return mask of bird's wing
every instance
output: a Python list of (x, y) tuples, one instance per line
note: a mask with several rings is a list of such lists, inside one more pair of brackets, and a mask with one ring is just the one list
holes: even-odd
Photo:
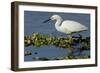
[(83, 25), (78, 22), (69, 20), (67, 20), (63, 22), (61, 26), (65, 29), (70, 31), (71, 32), (77, 32), (87, 30), (87, 27)]

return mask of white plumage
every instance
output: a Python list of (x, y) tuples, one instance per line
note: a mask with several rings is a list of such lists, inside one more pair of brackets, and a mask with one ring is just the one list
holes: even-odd
[(70, 34), (79, 32), (87, 30), (88, 28), (80, 23), (75, 21), (69, 20), (63, 20), (61, 16), (57, 15), (52, 15), (49, 20), (43, 21), (46, 22), (50, 20), (55, 20), (56, 21), (55, 26), (56, 30), (63, 33)]

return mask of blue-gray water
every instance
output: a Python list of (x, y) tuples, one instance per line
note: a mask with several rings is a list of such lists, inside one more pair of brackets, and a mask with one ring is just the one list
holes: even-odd
[[(78, 22), (88, 27), (88, 31), (85, 31), (80, 33), (83, 37), (90, 36), (90, 15), (88, 14), (70, 13), (66, 13), (56, 12), (46, 12), (30, 11), (24, 11), (24, 35), (32, 35), (33, 32), (38, 32), (38, 33), (47, 35), (51, 34), (58, 37), (67, 36), (66, 34), (61, 33), (57, 31), (56, 30), (54, 24), (56, 23), (52, 21), (45, 23), (42, 22), (46, 20), (49, 18), (49, 17), (55, 14), (57, 14), (61, 16), (64, 20), (73, 20)], [(26, 47), (25, 46), (25, 51), (31, 51), (32, 53), (32, 55), (30, 56), (26, 56), (24, 57), (24, 61), (32, 61), (32, 58), (35, 57), (46, 57), (53, 58), (66, 55), (67, 53), (67, 49), (62, 49), (54, 46), (48, 45), (50, 46), (43, 46), (36, 48), (32, 46)], [(84, 53), (83, 51), (83, 55), (85, 52), (85, 54), (89, 54), (89, 51), (85, 51)], [(36, 52), (37, 52), (37, 54), (33, 54)], [(76, 35), (78, 34), (73, 34)]]

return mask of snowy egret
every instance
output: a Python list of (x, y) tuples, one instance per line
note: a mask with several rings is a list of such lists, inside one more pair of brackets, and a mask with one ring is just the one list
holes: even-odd
[(72, 20), (63, 20), (63, 18), (61, 16), (57, 15), (52, 15), (48, 20), (44, 21), (44, 23), (48, 22), (50, 20), (55, 20), (56, 21), (55, 26), (56, 30), (63, 33), (70, 35), (73, 33), (81, 32), (87, 30), (88, 28), (80, 23)]

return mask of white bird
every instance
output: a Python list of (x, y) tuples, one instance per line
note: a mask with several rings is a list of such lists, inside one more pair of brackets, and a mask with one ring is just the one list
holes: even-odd
[(56, 30), (63, 33), (70, 35), (73, 33), (81, 32), (87, 30), (88, 28), (82, 24), (78, 22), (71, 20), (63, 20), (63, 18), (61, 16), (57, 15), (52, 15), (48, 20), (44, 21), (44, 23), (50, 20), (55, 20), (56, 21), (55, 26)]

